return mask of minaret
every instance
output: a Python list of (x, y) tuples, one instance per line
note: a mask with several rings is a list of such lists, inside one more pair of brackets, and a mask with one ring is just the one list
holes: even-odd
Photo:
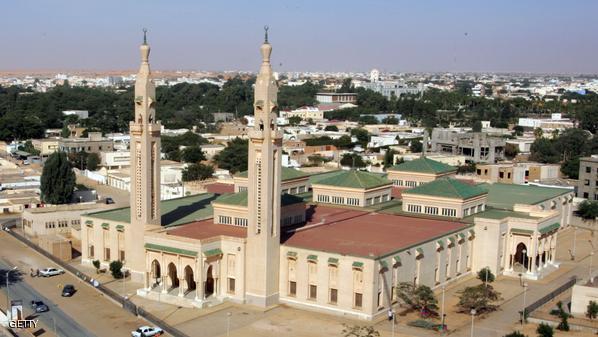
[(125, 229), (125, 240), (127, 249), (125, 259), (126, 264), (132, 271), (141, 273), (145, 271), (144, 234), (146, 225), (160, 225), (160, 134), (161, 126), (155, 117), (155, 87), (151, 77), (149, 62), (150, 47), (147, 43), (146, 29), (144, 29), (144, 36), (143, 43), (140, 47), (141, 57), (141, 64), (136, 78), (134, 99), (135, 109), (135, 115), (134, 120), (130, 122), (130, 174), (131, 178), (130, 187), (130, 228)]
[(255, 121), (254, 126), (248, 133), (249, 138), (248, 173), (248, 207), (249, 213), (246, 260), (247, 267), (246, 288), (246, 303), (264, 307), (277, 304), (279, 295), (279, 275), (281, 175), (281, 162), (282, 132), (278, 131), (276, 125), (277, 93), (278, 89), (270, 63), (270, 57), (272, 48), (268, 41), (268, 27), (265, 27), (265, 40), (260, 49), (262, 57), (262, 64), (255, 83), (254, 112)]

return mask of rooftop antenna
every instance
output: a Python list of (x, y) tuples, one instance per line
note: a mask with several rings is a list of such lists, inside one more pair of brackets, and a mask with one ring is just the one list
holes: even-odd
[(265, 34), (265, 38), (264, 43), (269, 43), (268, 40), (268, 33), (269, 27), (270, 26), (266, 25), (264, 27)]
[(147, 45), (147, 30), (148, 32), (147, 28), (143, 28), (143, 44), (146, 45)]

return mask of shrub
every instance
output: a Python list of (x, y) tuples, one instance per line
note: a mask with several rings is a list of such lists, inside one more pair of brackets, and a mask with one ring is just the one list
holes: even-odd
[(540, 323), (536, 331), (538, 335), (538, 337), (553, 337), (554, 335), (554, 329), (549, 325), (545, 323)]
[(109, 268), (113, 277), (116, 279), (120, 279), (124, 276), (121, 270), (123, 266), (123, 263), (120, 261), (115, 260), (110, 263)]

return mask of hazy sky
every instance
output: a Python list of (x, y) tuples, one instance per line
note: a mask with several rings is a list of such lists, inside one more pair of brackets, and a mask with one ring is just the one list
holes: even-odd
[(263, 38), (263, 25), (269, 24), (275, 71), (365, 71), (375, 67), (383, 71), (467, 71), (581, 73), (598, 73), (598, 0), (555, 1), (549, 0), (497, 0), (493, 1), (429, 0), (341, 0), (249, 0), (245, 1), (125, 0), (0, 0), (0, 70), (115, 70), (136, 68), (139, 60), (138, 46), (142, 38), (141, 28), (147, 27), (152, 50), (151, 61), (153, 69), (170, 70), (257, 70), (259, 66), (259, 46)]

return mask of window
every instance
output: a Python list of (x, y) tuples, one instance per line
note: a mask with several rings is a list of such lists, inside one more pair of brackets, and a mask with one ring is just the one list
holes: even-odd
[(243, 192), (247, 191), (247, 187), (243, 186), (240, 186), (238, 189), (239, 192)]
[(421, 213), (421, 207), (420, 205), (416, 205), (408, 204), (408, 212)]
[(499, 178), (502, 178), (500, 179), (504, 178), (504, 172), (499, 172)]
[(328, 203), (330, 200), (329, 196), (325, 195), (318, 195), (317, 199), (319, 203), (320, 202), (324, 202)]
[(298, 189), (298, 193), (304, 193), (306, 189), (306, 186), (299, 186)]
[(590, 184), (590, 183), (589, 179), (585, 179), (584, 182), (584, 186), (589, 186)]
[(281, 192), (281, 194), (288, 194), (288, 189), (283, 189)]
[(309, 299), (314, 300), (317, 298), (317, 286), (315, 285), (309, 285)]
[(297, 187), (294, 187), (290, 189), (290, 194), (297, 194)]
[(105, 248), (104, 251), (104, 260), (106, 261), (110, 261), (110, 248)]
[(372, 204), (372, 198), (368, 198), (367, 200), (366, 198), (366, 206), (368, 206)]
[(585, 166), (585, 172), (587, 173), (591, 173), (591, 167), (587, 166), (586, 168)]
[(589, 193), (588, 192), (584, 192), (583, 194), (583, 198), (588, 199), (589, 195)]
[(238, 226), (247, 227), (248, 225), (248, 220), (245, 218), (239, 218), (235, 217), (235, 225)]
[(362, 306), (362, 296), (364, 296), (360, 293), (355, 293), (354, 296), (354, 307), (357, 308), (361, 308)]
[(233, 294), (235, 293), (235, 278), (228, 277), (228, 293)]
[(91, 244), (88, 248), (88, 254), (90, 258), (93, 258), (94, 256), (94, 246), (92, 245)]
[(347, 204), (350, 205), (355, 206), (359, 206), (359, 199), (357, 198), (347, 198)]
[(290, 281), (289, 284), (289, 296), (296, 296), (296, 282), (294, 281)]
[(332, 203), (335, 204), (344, 204), (344, 197), (334, 196), (332, 196)]
[(336, 304), (337, 302), (337, 298), (338, 290), (334, 288), (331, 288), (330, 291), (330, 295), (329, 302), (332, 304)]
[(125, 261), (125, 252), (124, 250), (120, 250), (119, 253), (119, 259), (121, 262)]
[(230, 216), (226, 216), (220, 215), (219, 218), (219, 223), (222, 224), (232, 224), (232, 217)]
[(438, 207), (435, 207), (425, 206), (425, 212), (426, 214), (437, 215), (438, 213)]
[(456, 215), (456, 209), (443, 208), (442, 211), (442, 215), (445, 216), (455, 217)]

